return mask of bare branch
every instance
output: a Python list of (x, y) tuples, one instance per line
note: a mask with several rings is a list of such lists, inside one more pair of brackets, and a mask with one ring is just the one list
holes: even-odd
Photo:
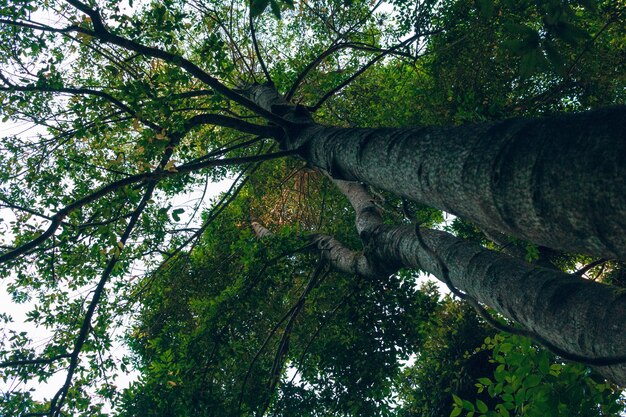
[(267, 82), (273, 82), (265, 64), (261, 54), (256, 36), (256, 33), (254, 25), (254, 19), (250, 10), (249, 17), (250, 29), (253, 46), (263, 72), (265, 76)]
[(29, 359), (8, 361), (0, 362), (0, 368), (15, 367), (33, 365), (39, 365), (48, 364), (59, 361), (59, 360), (71, 357), (71, 354), (61, 354), (48, 358)]

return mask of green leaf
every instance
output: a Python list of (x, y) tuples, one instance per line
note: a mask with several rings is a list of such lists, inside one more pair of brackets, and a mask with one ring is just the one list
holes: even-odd
[(494, 4), (493, 0), (476, 0), (476, 4), (481, 14), (486, 18), (490, 18), (493, 16), (494, 10)]
[(596, 12), (597, 10), (597, 2), (593, 0), (579, 0), (579, 3), (586, 9), (591, 12)]
[[(540, 49), (537, 48), (530, 52), (522, 56), (520, 63), (520, 75), (525, 78), (535, 74), (538, 70), (543, 69), (547, 66), (547, 60)], [(538, 252), (533, 251), (534, 245), (527, 245), (527, 259), (529, 260), (537, 258)]]
[(492, 382), (489, 378), (483, 377), (484, 378), (479, 378), (478, 381), (482, 384), (486, 386), (488, 386), (492, 384)]
[(535, 47), (534, 43), (527, 40), (514, 39), (510, 39), (502, 42), (502, 48), (511, 52), (516, 55), (522, 55), (531, 51)]
[(538, 375), (530, 375), (529, 377), (525, 379), (524, 384), (527, 388), (535, 387), (535, 386), (539, 385), (540, 382), (542, 378)]
[(452, 394), (452, 397), (455, 404), (461, 407), (463, 406), (463, 400), (461, 398), (454, 394)]
[(558, 73), (563, 73), (565, 66), (565, 60), (562, 55), (559, 51), (557, 47), (551, 42), (544, 42), (544, 48), (548, 60), (552, 66)]
[(178, 222), (179, 220), (180, 222), (180, 216), (183, 212), (184, 214), (184, 209), (180, 208), (173, 210), (171, 214), (174, 221)]
[(504, 25), (505, 29), (514, 34), (521, 35), (522, 37), (531, 39), (538, 38), (539, 36), (536, 30), (528, 26), (522, 24), (514, 23), (505, 23)]
[(279, 3), (275, 0), (271, 0), (270, 2), (271, 10), (274, 15), (277, 19), (280, 19), (281, 17), (281, 9)]
[(584, 41), (590, 39), (590, 36), (588, 32), (580, 27), (579, 27), (567, 22), (561, 22), (553, 27), (553, 31), (556, 36), (565, 42), (571, 45), (575, 46)]
[(497, 404), (495, 407), (501, 417), (510, 417), (510, 413), (509, 412), (503, 404)]
[(251, 0), (250, 7), (250, 12), (252, 17), (256, 17), (263, 13), (269, 4), (271, 0)]
[(474, 405), (470, 402), (466, 400), (463, 400), (463, 408), (471, 412), (475, 411), (475, 409)]
[(482, 400), (478, 399), (476, 401), (476, 406), (479, 412), (484, 413), (485, 413), (488, 411), (488, 407), (487, 406)]
[(511, 351), (512, 347), (512, 344), (510, 343), (503, 343), (500, 347), (500, 351), (503, 352), (507, 352)]
[(455, 417), (461, 414), (462, 410), (462, 408), (456, 407), (454, 407), (450, 415), (450, 417)]
[(549, 373), (550, 371), (550, 361), (548, 355), (544, 352), (543, 351), (540, 357), (539, 356), (539, 360), (538, 367), (540, 372), (545, 375)]

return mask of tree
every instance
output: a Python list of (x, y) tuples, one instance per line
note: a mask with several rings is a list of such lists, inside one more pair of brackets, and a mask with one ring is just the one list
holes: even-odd
[[(3, 139), (1, 202), (18, 217), (9, 226), (11, 237), (0, 257), (7, 286), (17, 301), (40, 300), (27, 317), (33, 322), (56, 330), (43, 352), (30, 348), (28, 336), (16, 332), (2, 352), (8, 375), (45, 380), (67, 366), (65, 382), (48, 404), (38, 404), (18, 395), (11, 398), (6, 409), (60, 415), (64, 406), (87, 409), (81, 387), (87, 380), (105, 378), (112, 361), (103, 356), (113, 341), (108, 329), (143, 291), (128, 279), (137, 259), (151, 269), (171, 262), (202, 234), (255, 176), (260, 162), (295, 156), (332, 176), (357, 213), (357, 231), (364, 250), (354, 253), (333, 236), (314, 235), (312, 239), (325, 261), (338, 270), (372, 278), (388, 277), (402, 268), (416, 268), (433, 273), (476, 306), (490, 306), (563, 357), (594, 365), (602, 375), (622, 385), (626, 380), (624, 300), (620, 289), (529, 265), (440, 231), (405, 225), (385, 225), (366, 188), (352, 181), (470, 219), (489, 234), (510, 235), (544, 247), (624, 261), (625, 170), (623, 106), (552, 116), (551, 112), (568, 106), (581, 111), (591, 105), (568, 105), (568, 100), (598, 105), (619, 103), (623, 93), (623, 70), (610, 81), (579, 69), (582, 61), (594, 55), (619, 64), (623, 35), (623, 11), (610, 2), (583, 7), (555, 1), (542, 4), (480, 2), (480, 11), (459, 2), (395, 4), (395, 15), (374, 12), (366, 2), (300, 3), (293, 11), (289, 2), (252, 2), (251, 9), (244, 4), (162, 2), (126, 10), (120, 2), (92, 3), (69, 1), (0, 3), (3, 53), (0, 91), (5, 119), (30, 122), (39, 127), (34, 136), (12, 135)], [(367, 69), (395, 72), (394, 78), (427, 84), (432, 81), (413, 72), (438, 67), (464, 31), (486, 28), (509, 49), (480, 61), (485, 66), (504, 58), (502, 85), (520, 85), (510, 110), (499, 88), (490, 111), (470, 113), (462, 106), (475, 102), (461, 78), (453, 90), (463, 98), (453, 121), (446, 117), (450, 105), (436, 100), (424, 116), (433, 127), (352, 127), (343, 109), (355, 105), (345, 97), (356, 93)], [(230, 174), (237, 175), (232, 190), (215, 203), (198, 229), (177, 225), (185, 208), (174, 207), (165, 198)], [(493, 121), (514, 114), (518, 106), (533, 118)], [(447, 122), (483, 120), (479, 123), (441, 127)], [(282, 21), (261, 13), (269, 5)], [(113, 396), (108, 382), (99, 394)], [(354, 118), (368, 118), (367, 113), (354, 112)], [(475, 35), (477, 42), (491, 38)]]

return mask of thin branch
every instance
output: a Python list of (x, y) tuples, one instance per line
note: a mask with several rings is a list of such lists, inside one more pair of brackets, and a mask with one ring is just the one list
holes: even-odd
[(238, 408), (241, 412), (241, 407), (243, 403), (243, 399), (245, 391), (245, 387), (247, 383), (249, 377), (252, 371), (252, 368), (260, 356), (271, 339), (278, 330), (284, 321), (285, 322), (291, 316), (293, 312), (296, 308), (298, 304), (293, 305), (280, 319), (270, 331), (270, 332), (266, 337), (260, 348), (257, 351), (248, 367), (246, 374), (243, 379), (242, 386), (240, 391)]
[(17, 360), (0, 362), (0, 368), (24, 366), (33, 365), (49, 364), (66, 358), (70, 358), (72, 354), (61, 354), (48, 358), (29, 359), (21, 360)]
[[(236, 184), (243, 176), (248, 168), (246, 168), (240, 173), (224, 196), (212, 210), (208, 215), (206, 220), (200, 228), (190, 237), (172, 251), (164, 254), (166, 256), (154, 273), (153, 276), (157, 272), (161, 270), (179, 253), (191, 242), (198, 239), (204, 232), (215, 218), (217, 218), (219, 215), (239, 193), (250, 178), (250, 176), (244, 177), (240, 184)], [(251, 173), (255, 171), (261, 165), (258, 163), (250, 169)], [(138, 295), (143, 289), (135, 295)]]
[(7, 87), (0, 87), (0, 91), (42, 92), (61, 93), (75, 95), (91, 95), (103, 98), (149, 127), (158, 131), (163, 130), (160, 126), (140, 116), (132, 109), (111, 95), (102, 91), (88, 88), (74, 87), (62, 87), (58, 88), (45, 86), (38, 86), (34, 85), (28, 86), (19, 86), (11, 84)]
[(601, 265), (607, 262), (609, 260), (605, 259), (599, 259), (584, 266), (572, 274), (573, 275), (581, 277), (588, 271), (593, 268), (599, 265)]
[(214, 95), (215, 94), (213, 90), (196, 90), (194, 91), (190, 91), (182, 93), (173, 94), (166, 97), (166, 98), (173, 99), (181, 99), (198, 97), (210, 95)]
[(252, 11), (250, 9), (249, 17), (250, 29), (253, 46), (263, 72), (267, 81), (268, 82), (273, 83), (273, 82), (265, 64), (261, 54), (256, 36), (256, 33), (254, 25), (254, 19), (252, 15)]
[(415, 35), (410, 38), (393, 47), (382, 52), (371, 60), (361, 68), (337, 86), (328, 92), (313, 106), (308, 110), (314, 112), (320, 108), (325, 101), (344, 88), (373, 65), (386, 56), (416, 40), (420, 35)]
[[(325, 262), (320, 261), (311, 275), (311, 278), (308, 283), (307, 287), (298, 300), (280, 319), (271, 330), (256, 353), (248, 367), (247, 372), (242, 383), (239, 399), (239, 404), (238, 409), (240, 410), (243, 403), (243, 399), (245, 391), (245, 387), (254, 365), (275, 333), (276, 333), (284, 321), (289, 318), (289, 321), (285, 329), (286, 332), (288, 327), (293, 321), (295, 316), (303, 306), (304, 300), (314, 285), (313, 285), (322, 270), (325, 266)], [(283, 346), (281, 343), (279, 346), (279, 354)], [(285, 334), (284, 332), (281, 341), (283, 343)], [(273, 365), (272, 372), (275, 370)], [(274, 365), (276, 365), (276, 361), (275, 359)]]
[(165, 51), (155, 47), (147, 46), (112, 33), (107, 30), (98, 11), (77, 0), (65, 0), (70, 4), (90, 17), (94, 29), (93, 31), (82, 28), (73, 28), (77, 31), (101, 40), (102, 42), (110, 43), (146, 56), (157, 58), (184, 69), (189, 73), (225, 97), (239, 104), (262, 117), (280, 126), (289, 127), (292, 123), (266, 110), (247, 98), (237, 93), (203, 70), (195, 64), (182, 56)]
[(301, 369), (303, 365), (306, 356), (313, 342), (318, 336), (323, 328), (330, 322), (330, 320), (349, 298), (353, 296), (357, 292), (358, 288), (356, 288), (347, 294), (343, 296), (339, 303), (332, 309), (328, 315), (324, 317), (322, 322), (308, 341), (298, 361), (298, 365), (295, 367), (296, 371), (291, 379), (289, 383), (291, 385), (295, 379), (298, 373)]
[[(530, 107), (530, 110), (535, 110), (541, 105), (547, 102), (551, 98), (555, 96), (558, 92), (564, 88), (572, 74), (572, 73), (583, 57), (604, 31), (613, 23), (619, 19), (619, 13), (610, 18), (597, 33), (586, 43), (582, 51), (578, 54), (576, 58), (566, 70), (562, 81), (548, 91), (538, 95), (531, 100), (536, 102)], [(528, 108), (529, 104), (524, 106)]]
[[(211, 160), (178, 166), (174, 168), (180, 174), (193, 172), (203, 168), (228, 165), (238, 165), (248, 163), (265, 161), (299, 154), (297, 150), (289, 150), (287, 151), (281, 151), (273, 153), (242, 157), (231, 158), (225, 159)], [(222, 163), (226, 161), (226, 165)]]
[(383, 49), (363, 43), (357, 42), (344, 42), (342, 43), (332, 45), (318, 56), (301, 71), (285, 96), (285, 100), (290, 101), (308, 74), (320, 64), (326, 58), (334, 53), (344, 49), (350, 49), (391, 54), (400, 54), (398, 55), (414, 58), (412, 55), (398, 52), (393, 49)]
[(48, 220), (52, 220), (52, 217), (46, 215), (29, 208), (14, 204), (10, 202), (1, 196), (0, 197), (0, 201), (3, 204), (0, 204), (0, 208), (5, 208), (12, 209), (25, 212), (32, 215)]
[(186, 124), (186, 130), (204, 124), (211, 124), (234, 129), (244, 133), (254, 134), (260, 136), (276, 138), (281, 136), (283, 134), (283, 130), (276, 126), (267, 126), (254, 124), (232, 117), (215, 114), (202, 114), (191, 117)]
[[(72, 382), (73, 376), (78, 365), (80, 353), (90, 331), (92, 318), (103, 294), (106, 285), (119, 259), (119, 254), (114, 254), (110, 259), (102, 274), (89, 305), (77, 337), (75, 343), (70, 359), (70, 364), (68, 368), (66, 379), (62, 387), (53, 398), (50, 404), (50, 410), (54, 416), (60, 416), (62, 407)], [(122, 251), (124, 247), (142, 213), (152, 196), (158, 182), (153, 180), (148, 185), (143, 197), (125, 229), (118, 244)]]
[(202, 169), (211, 167), (235, 165), (264, 161), (293, 155), (297, 153), (295, 150), (279, 152), (268, 154), (234, 158), (211, 160), (193, 163), (170, 168), (170, 170), (163, 170), (161, 165), (153, 172), (133, 175), (110, 184), (66, 206), (51, 217), (51, 222), (47, 229), (39, 236), (13, 250), (0, 255), (0, 263), (4, 263), (30, 251), (40, 245), (53, 235), (60, 226), (69, 213), (95, 201), (102, 197), (123, 187), (141, 182), (155, 180), (161, 178), (190, 173)]
[(236, 141), (236, 140), (229, 142), (222, 147), (214, 150), (200, 157), (193, 159), (187, 163), (193, 163), (202, 161), (222, 155), (223, 155), (233, 150), (240, 149), (261, 141), (265, 137), (259, 136), (252, 139), (229, 146), (226, 146)]
[(62, 33), (64, 34), (79, 30), (78, 26), (74, 26), (74, 25), (63, 28), (56, 28), (46, 25), (35, 22), (27, 22), (0, 18), (0, 24), (4, 24), (12, 26), (22, 27), (35, 30), (48, 32), (55, 33)]
[(259, 414), (260, 416), (264, 416), (271, 402), (272, 395), (278, 383), (284, 364), (284, 360), (289, 350), (289, 343), (295, 320), (304, 307), (306, 299), (312, 289), (316, 286), (328, 276), (329, 270), (324, 273), (323, 269), (326, 267), (326, 263), (320, 260), (312, 274), (311, 278), (296, 304), (296, 307), (292, 313), (286, 325), (279, 343), (270, 374), (270, 384), (268, 390), (268, 396)]

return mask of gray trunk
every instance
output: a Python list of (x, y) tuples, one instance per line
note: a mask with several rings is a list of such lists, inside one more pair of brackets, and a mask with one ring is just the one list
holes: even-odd
[[(334, 181), (355, 209), (357, 228), (366, 248), (365, 255), (372, 270), (385, 271), (395, 271), (401, 267), (421, 269), (444, 281), (445, 273), (442, 269), (441, 260), (447, 269), (447, 276), (453, 286), (519, 324), (564, 352), (589, 359), (626, 357), (626, 291), (619, 288), (600, 284), (551, 269), (542, 268), (484, 248), (442, 231), (422, 229), (420, 233), (428, 250), (424, 248), (417, 236), (415, 226), (395, 226), (385, 225), (364, 186), (343, 181)], [(621, 385), (626, 385), (626, 363), (618, 365), (597, 367), (598, 371), (607, 378)]]
[[(626, 356), (626, 290), (589, 281), (550, 269), (538, 267), (465, 241), (445, 232), (433, 230), (422, 230), (421, 234), (426, 244), (442, 259), (449, 271), (449, 278), (454, 286), (543, 338), (559, 348), (572, 354), (592, 358)], [(420, 247), (414, 227), (380, 225), (369, 236), (368, 247), (372, 248), (368, 255), (370, 262), (380, 268), (398, 266), (421, 269), (441, 279), (443, 274), (436, 259)], [(626, 386), (626, 364), (595, 368), (605, 377), (621, 385)]]
[[(538, 120), (516, 119), (502, 122), (442, 128), (438, 127), (397, 129), (346, 129), (320, 126), (308, 118), (308, 124), (289, 128), (281, 144), (288, 149), (299, 149), (303, 159), (340, 179), (356, 180), (472, 220), (487, 229), (514, 235), (538, 244), (567, 251), (591, 253), (606, 258), (626, 259), (626, 106)], [(369, 275), (374, 271), (394, 271), (401, 267), (419, 268), (443, 280), (444, 274), (434, 253), (443, 261), (448, 270), (448, 278), (455, 287), (533, 332), (560, 350), (590, 359), (626, 357), (626, 291), (526, 263), (468, 242), (441, 231), (425, 230), (421, 233), (430, 251), (422, 248), (413, 226), (386, 226), (363, 188), (337, 180), (337, 184), (357, 211), (357, 228), (366, 248), (365, 254), (347, 251), (336, 242), (328, 241), (327, 248), (337, 248), (329, 260), (341, 270)], [(277, 109), (290, 120), (299, 123), (307, 122), (302, 112), (289, 114), (285, 105), (271, 88), (258, 87), (251, 95), (266, 108)], [(604, 376), (621, 385), (626, 385), (626, 364), (596, 367)]]
[(329, 172), (335, 178), (360, 181), (381, 189), (471, 220), (480, 225), (542, 245), (566, 251), (626, 260), (626, 106), (543, 119), (515, 119), (502, 122), (449, 127), (436, 127), (393, 129), (334, 128), (313, 124), (291, 131), (285, 143), (288, 148), (300, 148), (302, 157), (310, 163)]

